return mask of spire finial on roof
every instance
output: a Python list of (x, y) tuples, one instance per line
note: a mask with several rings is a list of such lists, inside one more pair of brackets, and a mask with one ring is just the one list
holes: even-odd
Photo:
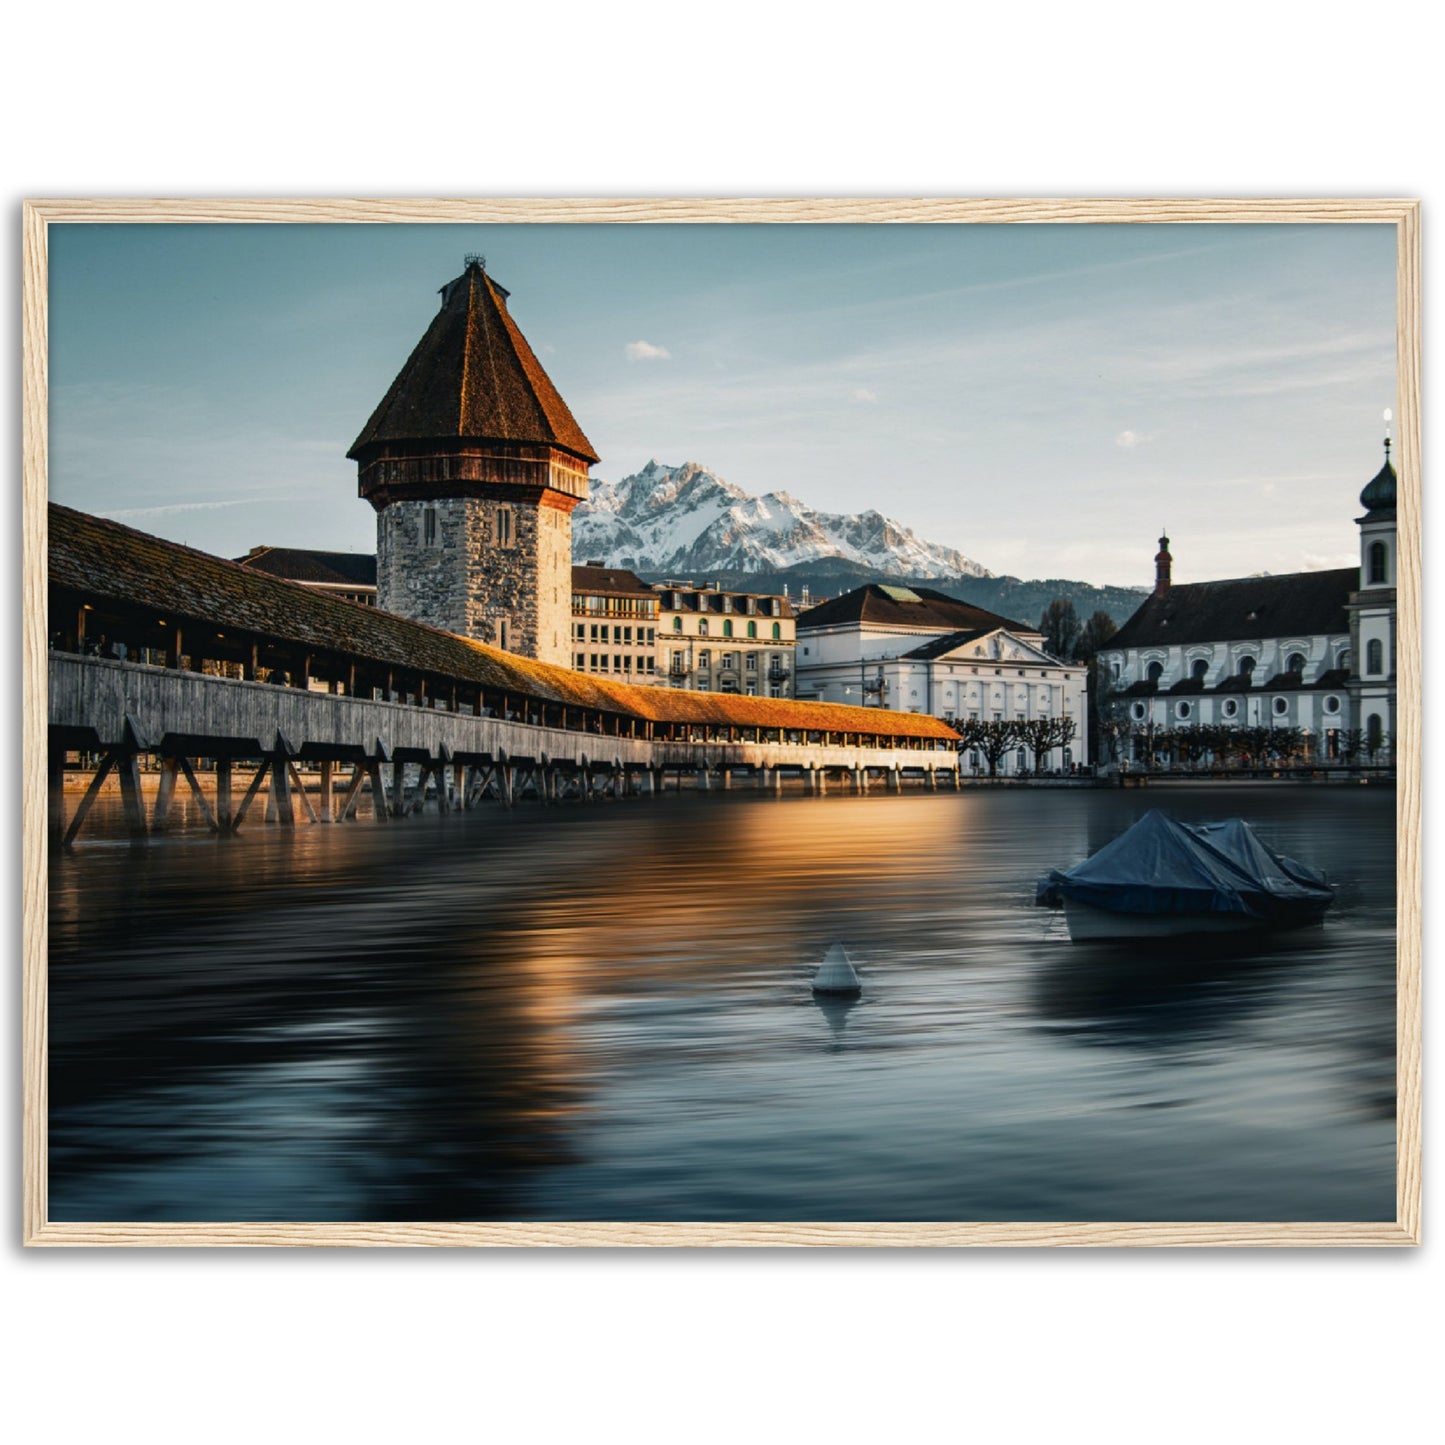
[(486, 270), (486, 259), (484, 255), (480, 253), (466, 253), (464, 256), (464, 268), (469, 269), (475, 266), (485, 272)]
[[(1391, 438), (1387, 431), (1384, 443), (1385, 458), (1381, 469), (1360, 494), (1360, 502), (1369, 512), (1394, 510), (1396, 503), (1397, 477), (1390, 459)], [(1392, 411), (1387, 408), (1384, 413), (1384, 419), (1388, 427), (1392, 419)]]

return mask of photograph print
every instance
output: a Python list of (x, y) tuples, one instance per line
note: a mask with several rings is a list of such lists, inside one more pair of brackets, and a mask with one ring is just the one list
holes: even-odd
[(1418, 975), (1418, 382), (1398, 268), (1414, 202), (1351, 218), (1059, 222), (1028, 202), (1010, 219), (891, 224), (753, 213), (638, 225), (545, 214), (333, 224), (338, 202), (292, 224), (32, 206), (45, 257), (26, 298), (43, 313), (27, 514), (37, 554), (27, 756), (44, 778), (26, 831), (43, 910), (30, 918), (28, 1232), (32, 1242), (619, 1242), (697, 1243), (1408, 1242), (1415, 1075), (1399, 1063)]

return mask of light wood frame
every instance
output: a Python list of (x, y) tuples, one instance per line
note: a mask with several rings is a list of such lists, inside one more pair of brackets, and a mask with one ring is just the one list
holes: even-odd
[[(1406, 199), (886, 199), (608, 199), (586, 200), (464, 199), (51, 199), (26, 202), (23, 211), (23, 891), (23, 1234), (26, 1245), (593, 1246), (1388, 1246), (1420, 1243), (1421, 1139), (1421, 345), (1420, 202)], [(1397, 451), (1399, 518), (1396, 1221), (1389, 1223), (1182, 1223), (652, 1224), (630, 1223), (183, 1224), (57, 1224), (47, 1219), (47, 1121), (46, 590), (48, 226), (55, 223), (295, 223), (897, 223), (1162, 224), (1365, 223), (1394, 225), (1397, 237)]]

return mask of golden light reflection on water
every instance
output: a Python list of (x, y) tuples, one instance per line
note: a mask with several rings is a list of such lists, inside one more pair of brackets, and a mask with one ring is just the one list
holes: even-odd
[[(257, 830), (227, 844), (188, 834), (143, 850), (94, 847), (52, 868), (52, 1212), (58, 1218), (973, 1218), (1364, 1217), (1389, 1195), (1390, 800), (1246, 794), (1270, 837), (1344, 879), (1339, 917), (1297, 956), (1171, 971), (1069, 948), (1031, 899), (1038, 873), (1081, 858), (1158, 798), (989, 792), (785, 798), (739, 794), (409, 819), (405, 825)], [(865, 985), (857, 1004), (819, 1004), (807, 983), (828, 942), (853, 948)]]

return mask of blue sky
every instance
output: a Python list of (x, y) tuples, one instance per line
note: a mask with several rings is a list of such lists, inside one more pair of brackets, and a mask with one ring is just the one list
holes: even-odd
[(1383, 408), (1395, 406), (1393, 228), (1378, 226), (65, 226), (51, 228), (50, 489), (55, 500), (228, 556), (259, 543), (372, 550), (375, 522), (344, 453), (437, 309), (436, 288), (460, 271), (465, 252), (483, 252), (520, 325), (603, 459), (593, 475), (620, 479), (649, 460), (701, 462), (752, 493), (783, 489), (825, 511), (876, 509), (1000, 572), (1124, 584), (1150, 582), (1157, 535), (1168, 525), (1178, 581), (1349, 564), (1355, 558), (1357, 493), (1379, 466)]

